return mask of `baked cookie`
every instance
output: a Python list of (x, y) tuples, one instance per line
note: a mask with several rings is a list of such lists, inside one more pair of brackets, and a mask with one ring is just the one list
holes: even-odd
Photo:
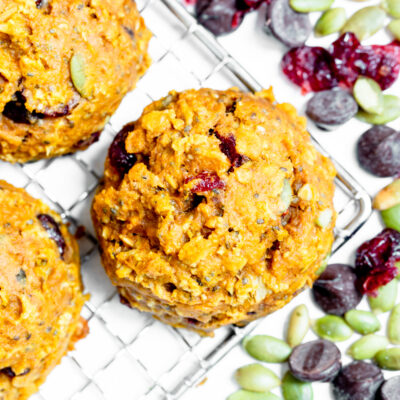
[(126, 126), (116, 137), (110, 148), (106, 162), (104, 182), (95, 197), (92, 208), (92, 217), (100, 243), (104, 267), (125, 302), (141, 310), (151, 312), (155, 317), (176, 327), (185, 327), (206, 334), (225, 324), (243, 324), (280, 308), (306, 286), (311, 286), (316, 276), (316, 272), (331, 249), (336, 216), (333, 206), (335, 170), (330, 160), (318, 153), (310, 142), (305, 119), (298, 116), (292, 105), (276, 103), (271, 90), (252, 95), (233, 89), (225, 91), (202, 89), (178, 93), (172, 92), (166, 97), (147, 106), (139, 120)]
[(0, 158), (10, 162), (21, 162), (52, 157), (84, 149), (97, 140), (102, 129), (127, 92), (132, 89), (149, 64), (147, 48), (151, 34), (146, 28), (133, 0), (0, 0)]
[(74, 343), (87, 334), (87, 323), (80, 316), (81, 309), (87, 298), (82, 293), (78, 245), (58, 216), (40, 201), (33, 198), (22, 189), (18, 189), (0, 180), (0, 310), (0, 400), (24, 400), (37, 391), (38, 387), (66, 353), (73, 348)]

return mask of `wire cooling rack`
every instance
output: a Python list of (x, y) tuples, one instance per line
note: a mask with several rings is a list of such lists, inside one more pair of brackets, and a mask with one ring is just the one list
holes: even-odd
[[(42, 199), (56, 210), (70, 223), (72, 232), (82, 225), (87, 229), (80, 241), (82, 260), (82, 274), (86, 290), (91, 293), (91, 298), (84, 307), (83, 316), (89, 320), (90, 334), (76, 345), (76, 350), (68, 354), (50, 375), (38, 394), (33, 396), (33, 400), (96, 400), (177, 399), (189, 388), (200, 382), (211, 368), (257, 325), (257, 321), (244, 328), (232, 326), (218, 329), (214, 338), (201, 338), (196, 334), (183, 330), (178, 330), (154, 320), (151, 316), (121, 305), (116, 291), (104, 273), (92, 229), (89, 210), (93, 193), (103, 172), (103, 164), (108, 147), (116, 133), (126, 123), (136, 119), (146, 104), (165, 95), (171, 89), (180, 90), (205, 86), (220, 89), (236, 86), (244, 90), (256, 91), (262, 88), (218, 43), (212, 35), (197, 24), (193, 17), (175, 0), (142, 0), (137, 2), (149, 28), (154, 34), (150, 47), (153, 64), (134, 91), (127, 95), (101, 135), (101, 140), (85, 151), (69, 156), (22, 165), (0, 164), (0, 177)], [(339, 173), (336, 181), (335, 206), (339, 214), (333, 251), (335, 251), (358, 230), (370, 215), (371, 207), (370, 199), (366, 191), (335, 161)], [(321, 152), (328, 154), (315, 142)]]

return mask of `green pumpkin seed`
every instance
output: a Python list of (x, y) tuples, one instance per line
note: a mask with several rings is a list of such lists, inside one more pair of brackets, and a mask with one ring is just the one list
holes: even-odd
[(398, 285), (398, 281), (393, 279), (392, 281), (378, 289), (378, 294), (376, 297), (368, 296), (368, 299), (371, 310), (376, 314), (383, 313), (391, 310), (395, 305), (397, 297)]
[(397, 345), (400, 344), (400, 303), (393, 308), (393, 309), (389, 318), (388, 325), (388, 337), (390, 342)]
[(331, 7), (334, 2), (334, 0), (290, 0), (290, 5), (295, 11), (300, 12), (306, 13), (316, 11), (323, 11), (327, 10)]
[(380, 351), (376, 354), (375, 359), (380, 368), (388, 370), (400, 370), (400, 348), (396, 347), (391, 348), (385, 349)]
[(297, 379), (288, 371), (285, 375), (282, 381), (282, 391), (284, 400), (313, 400), (313, 391), (311, 383), (305, 382), (300, 381)]
[(386, 14), (384, 10), (377, 6), (369, 6), (359, 10), (350, 17), (345, 24), (342, 29), (342, 33), (349, 32), (353, 32), (357, 37), (361, 41), (370, 37), (378, 31), (384, 27), (385, 22)]
[(230, 395), (227, 400), (280, 400), (280, 398), (274, 394), (269, 392), (263, 393), (247, 391), (248, 390), (240, 390)]
[(69, 63), (70, 69), (71, 79), (75, 88), (81, 96), (85, 97), (87, 94), (85, 88), (86, 79), (85, 66), (85, 60), (83, 56), (79, 53), (75, 53), (70, 60), (70, 65)]
[(318, 270), (314, 273), (318, 276), (322, 274), (325, 270), (328, 264), (331, 253), (328, 253), (323, 260)]
[(384, 9), (393, 17), (398, 18), (400, 18), (400, 4), (399, 0), (383, 0), (382, 4)]
[(372, 312), (360, 310), (355, 310), (355, 309), (347, 312), (344, 316), (346, 321), (351, 328), (357, 332), (363, 335), (373, 333), (379, 330), (381, 326), (378, 319)]
[(286, 361), (290, 355), (291, 351), (291, 347), (287, 343), (280, 339), (271, 336), (265, 335), (257, 335), (252, 337), (244, 339), (243, 345), (246, 351), (253, 357), (258, 360), (263, 361), (269, 363), (281, 363)]
[(290, 205), (292, 200), (292, 189), (290, 184), (290, 180), (286, 179), (284, 179), (281, 195), (282, 206), (280, 211), (283, 213), (286, 212)]
[(309, 313), (306, 305), (303, 304), (296, 307), (293, 311), (290, 317), (287, 332), (287, 342), (289, 346), (294, 347), (301, 344), (309, 329), (310, 324)]
[(378, 210), (384, 210), (392, 207), (400, 203), (400, 179), (395, 179), (394, 181), (379, 191), (375, 197), (373, 203), (373, 207)]
[(396, 229), (394, 230), (400, 231), (400, 204), (385, 210), (382, 210), (381, 213), (382, 218), (385, 225), (389, 228)]
[(364, 77), (359, 77), (356, 82), (353, 89), (353, 94), (355, 99), (361, 108), (367, 112), (373, 114), (382, 114), (384, 105), (383, 98), (383, 94), (381, 89), (378, 83), (372, 79)]
[(325, 11), (322, 15), (317, 22), (314, 30), (317, 35), (323, 36), (338, 32), (340, 31), (346, 22), (347, 19), (345, 10), (342, 6), (337, 8), (333, 8)]
[(321, 211), (316, 221), (316, 224), (320, 227), (324, 229), (328, 227), (331, 222), (333, 213), (331, 209), (326, 209), (322, 211)]
[(319, 337), (335, 342), (344, 341), (351, 337), (354, 331), (345, 323), (344, 319), (334, 315), (327, 315), (314, 321), (312, 326), (314, 331)]
[(280, 380), (274, 372), (267, 368), (259, 364), (255, 363), (242, 367), (237, 370), (235, 374), (235, 378), (239, 385), (244, 389), (256, 392), (266, 392), (280, 385)]
[[(388, 28), (389, 30), (397, 40), (400, 40), (400, 19), (396, 19), (398, 20), (394, 20), (389, 23)], [(400, 2), (399, 3), (400, 5)]]
[(358, 360), (372, 359), (378, 352), (386, 348), (389, 344), (388, 339), (384, 336), (370, 334), (365, 336), (364, 336), (352, 344), (348, 351), (348, 353), (353, 359)]
[(357, 113), (357, 118), (362, 121), (374, 125), (381, 125), (386, 124), (400, 117), (400, 98), (396, 96), (392, 95), (383, 95), (384, 106), (384, 110), (381, 115), (377, 115), (368, 113), (362, 110)]

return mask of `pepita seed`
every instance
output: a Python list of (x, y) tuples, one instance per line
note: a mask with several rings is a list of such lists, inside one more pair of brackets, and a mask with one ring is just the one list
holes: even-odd
[[(394, 20), (389, 23), (388, 28), (389, 30), (397, 40), (400, 40), (400, 19), (396, 19), (398, 20)], [(399, 3), (400, 5), (400, 2)]]
[(296, 307), (293, 311), (290, 317), (287, 332), (287, 342), (289, 346), (294, 347), (301, 344), (309, 329), (310, 324), (309, 313), (306, 305), (303, 304)]
[(361, 108), (369, 113), (378, 115), (382, 114), (384, 105), (383, 98), (383, 94), (381, 89), (378, 83), (372, 79), (364, 77), (359, 77), (356, 82), (353, 89), (353, 94), (355, 99)]
[(400, 232), (400, 204), (397, 205), (388, 209), (384, 210), (381, 211), (381, 215), (384, 223), (386, 227), (394, 229)]
[(393, 308), (393, 309), (389, 318), (388, 325), (388, 337), (390, 342), (397, 345), (400, 344), (400, 303)]
[(400, 18), (400, 4), (399, 0), (383, 0), (382, 3), (383, 7), (391, 16), (396, 18)]
[(302, 12), (306, 13), (316, 11), (324, 11), (330, 8), (335, 0), (290, 0), (290, 5), (294, 10), (298, 12)]
[(237, 370), (235, 374), (235, 378), (239, 385), (244, 389), (256, 392), (266, 392), (280, 385), (280, 380), (274, 372), (267, 368), (259, 364), (255, 363), (241, 367)]
[(265, 335), (257, 335), (252, 337), (244, 339), (243, 345), (246, 351), (253, 357), (258, 360), (263, 361), (269, 363), (281, 363), (286, 361), (290, 355), (291, 351), (291, 347), (284, 341), (271, 336)]
[(357, 113), (357, 118), (362, 121), (374, 125), (383, 125), (395, 120), (400, 117), (400, 98), (396, 96), (392, 95), (383, 95), (384, 106), (384, 110), (381, 115), (377, 115), (368, 113), (362, 110)]
[(281, 194), (281, 198), (282, 206), (280, 211), (283, 213), (286, 212), (290, 205), (291, 204), (293, 192), (291, 187), (290, 182), (288, 179), (284, 179), (283, 186)]
[(348, 353), (353, 359), (358, 360), (372, 359), (378, 352), (386, 348), (389, 344), (388, 339), (384, 336), (370, 334), (365, 336), (364, 336), (352, 344), (348, 351)]
[(392, 207), (400, 203), (400, 179), (395, 179), (392, 183), (380, 190), (374, 199), (373, 203), (373, 207), (378, 210), (384, 210)]
[(393, 279), (392, 281), (378, 289), (378, 294), (376, 297), (368, 296), (368, 299), (371, 310), (376, 314), (383, 313), (391, 310), (395, 305), (397, 297), (398, 285), (398, 281)]
[(297, 379), (288, 371), (285, 375), (282, 381), (282, 393), (285, 400), (313, 400), (313, 391), (311, 383), (305, 382), (300, 381)]
[(333, 8), (325, 11), (322, 15), (317, 22), (315, 26), (315, 33), (318, 35), (323, 36), (338, 32), (340, 31), (346, 22), (347, 18), (345, 9), (342, 7)]
[(349, 326), (357, 332), (363, 335), (370, 334), (375, 332), (379, 330), (381, 326), (378, 319), (372, 312), (360, 310), (354, 310), (356, 309), (348, 311), (345, 315), (345, 319)]
[(78, 53), (74, 53), (70, 60), (70, 65), (69, 63), (70, 69), (71, 79), (73, 84), (75, 88), (82, 97), (86, 97), (87, 93), (85, 89), (86, 80), (85, 65), (85, 60), (82, 55)]
[(400, 348), (396, 347), (392, 347), (394, 348), (390, 348), (379, 351), (376, 355), (375, 359), (379, 367), (383, 369), (390, 370), (400, 370)]
[(230, 395), (227, 400), (280, 400), (280, 398), (274, 394), (269, 392), (263, 393), (247, 391), (248, 390), (240, 390)]
[(316, 224), (320, 227), (324, 229), (328, 227), (331, 222), (332, 218), (332, 214), (333, 214), (331, 209), (325, 209), (319, 213), (319, 215), (316, 221)]
[(384, 10), (377, 6), (369, 6), (359, 10), (350, 17), (345, 24), (342, 29), (342, 33), (349, 32), (353, 32), (357, 37), (361, 41), (370, 37), (382, 28), (383, 28), (385, 22), (386, 14)]
[(331, 253), (328, 253), (323, 260), (320, 266), (316, 272), (314, 273), (318, 276), (322, 274), (325, 270), (328, 265), (330, 256), (331, 256)]
[(314, 331), (319, 337), (335, 342), (344, 341), (351, 337), (354, 331), (345, 323), (344, 319), (334, 315), (327, 315), (323, 317), (316, 320), (312, 325)]

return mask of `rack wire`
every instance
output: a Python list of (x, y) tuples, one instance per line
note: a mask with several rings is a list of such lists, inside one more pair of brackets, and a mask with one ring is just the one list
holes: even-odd
[[(205, 86), (217, 88), (236, 86), (244, 90), (259, 91), (261, 86), (218, 42), (213, 35), (197, 24), (195, 20), (177, 0), (143, 0), (137, 2), (148, 26), (154, 35), (150, 47), (153, 64), (134, 90), (125, 97), (120, 107), (105, 128), (100, 140), (86, 151), (59, 158), (21, 165), (0, 164), (0, 176), (17, 186), (24, 187), (33, 195), (42, 199), (59, 212), (64, 220), (68, 221), (73, 232), (83, 225), (86, 229), (80, 241), (83, 280), (87, 291), (91, 293), (91, 298), (84, 307), (83, 316), (89, 321), (90, 335), (78, 343), (75, 350), (63, 358), (62, 362), (50, 375), (32, 400), (130, 400), (134, 399), (173, 400), (180, 398), (187, 390), (202, 381), (208, 372), (257, 325), (257, 320), (243, 328), (230, 326), (217, 330), (215, 338), (201, 338), (192, 332), (174, 329), (155, 320), (149, 315), (121, 306), (117, 293), (102, 269), (89, 214), (91, 199), (103, 171), (103, 164), (108, 146), (120, 128), (126, 123), (136, 119), (145, 105), (163, 96), (171, 89), (180, 90)], [(335, 205), (339, 215), (333, 252), (337, 251), (367, 220), (371, 211), (371, 202), (367, 193), (342, 166), (333, 160), (337, 169)], [(328, 157), (327, 152), (313, 139), (317, 148)]]

